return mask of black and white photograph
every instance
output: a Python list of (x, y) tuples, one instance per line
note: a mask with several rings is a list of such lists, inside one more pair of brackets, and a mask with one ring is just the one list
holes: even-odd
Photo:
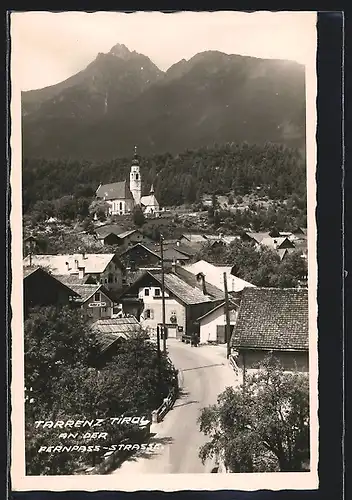
[(315, 144), (316, 52), (316, 12), (219, 11), (215, 12), (11, 12), (11, 130), (12, 332), (12, 481), (14, 489), (88, 490), (191, 489), (318, 488), (318, 396)]

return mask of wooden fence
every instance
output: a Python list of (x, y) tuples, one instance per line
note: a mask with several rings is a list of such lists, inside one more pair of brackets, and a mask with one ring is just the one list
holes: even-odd
[(177, 397), (177, 390), (178, 389), (174, 388), (169, 392), (169, 395), (164, 400), (162, 404), (157, 409), (152, 412), (152, 422), (154, 423), (158, 423), (163, 420), (164, 416), (170, 411), (174, 404)]

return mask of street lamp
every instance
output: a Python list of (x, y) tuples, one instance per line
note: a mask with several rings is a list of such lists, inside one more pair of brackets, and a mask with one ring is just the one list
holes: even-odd
[(160, 234), (160, 239), (161, 261), (161, 271), (162, 285), (161, 289), (162, 293), (162, 322), (163, 344), (163, 350), (166, 355), (166, 337), (165, 316), (166, 316), (165, 309), (165, 286), (164, 265), (164, 259), (163, 242), (164, 238), (162, 234)]

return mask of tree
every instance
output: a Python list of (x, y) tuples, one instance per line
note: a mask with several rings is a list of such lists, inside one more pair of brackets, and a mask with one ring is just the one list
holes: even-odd
[(279, 267), (278, 271), (277, 286), (284, 287), (295, 287), (299, 285), (301, 281), (306, 279), (308, 274), (307, 261), (302, 257), (302, 253), (298, 250), (297, 250), (290, 253), (284, 258)]
[(90, 204), (89, 208), (89, 212), (91, 216), (95, 215), (102, 221), (106, 220), (106, 217), (109, 211), (109, 205), (106, 201), (100, 200), (95, 200)]
[[(99, 339), (79, 309), (46, 307), (33, 310), (25, 323), (25, 392), (30, 396), (25, 398), (26, 458), (27, 474), (71, 474), (79, 468), (94, 465), (103, 458), (104, 449), (87, 453), (82, 449), (91, 443), (83, 437), (88, 428), (74, 436), (66, 439), (59, 436), (62, 431), (50, 428), (36, 427), (36, 421), (85, 420), (103, 419), (105, 423), (97, 430), (108, 433), (103, 445), (117, 444), (127, 438), (133, 442), (138, 442), (144, 431), (134, 425), (112, 425), (110, 418), (123, 416), (143, 416), (148, 420), (152, 410), (158, 407), (171, 388), (176, 386), (176, 371), (163, 353), (158, 354), (156, 345), (147, 339), (145, 333), (137, 331), (131, 334), (129, 338), (121, 341), (109, 358), (102, 358)], [(40, 446), (49, 446), (74, 445), (79, 447), (74, 454), (65, 451), (57, 453), (38, 453)]]
[(52, 404), (51, 396), (55, 397), (51, 390), (53, 385), (59, 380), (63, 365), (67, 367), (74, 367), (80, 364), (88, 365), (98, 351), (98, 342), (96, 336), (90, 328), (81, 310), (68, 308), (47, 307), (34, 309), (24, 324), (25, 374), (25, 385), (32, 388), (32, 396), (37, 400), (39, 396), (46, 395), (48, 405)]
[(82, 229), (88, 233), (89, 234), (93, 234), (95, 227), (93, 222), (90, 217), (86, 217), (83, 221), (82, 225)]
[(199, 419), (200, 429), (211, 440), (200, 448), (200, 457), (204, 463), (210, 457), (222, 458), (230, 472), (304, 471), (309, 461), (309, 381), (307, 375), (298, 372), (286, 373), (274, 357), (268, 357), (263, 363), (257, 373), (247, 376), (245, 384), (238, 387), (228, 387), (218, 398), (218, 403), (203, 409)]
[(138, 205), (134, 208), (133, 213), (133, 220), (134, 224), (138, 227), (142, 227), (145, 224), (146, 220), (142, 210), (140, 206)]

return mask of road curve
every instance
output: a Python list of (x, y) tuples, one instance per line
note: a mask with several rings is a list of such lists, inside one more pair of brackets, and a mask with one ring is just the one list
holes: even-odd
[(172, 339), (168, 340), (168, 351), (170, 359), (179, 370), (181, 389), (180, 396), (173, 408), (165, 417), (161, 423), (152, 425), (151, 432), (155, 434), (149, 442), (158, 443), (159, 449), (140, 453), (127, 460), (111, 474), (137, 474), (149, 473), (153, 474), (168, 473), (210, 473), (214, 464), (208, 463), (203, 465), (198, 455), (200, 446), (207, 441), (207, 437), (200, 433), (197, 421), (201, 409), (211, 404), (216, 403), (218, 394), (222, 392), (226, 386), (236, 385), (238, 381), (226, 358), (226, 346), (200, 346), (196, 348), (178, 341)]

